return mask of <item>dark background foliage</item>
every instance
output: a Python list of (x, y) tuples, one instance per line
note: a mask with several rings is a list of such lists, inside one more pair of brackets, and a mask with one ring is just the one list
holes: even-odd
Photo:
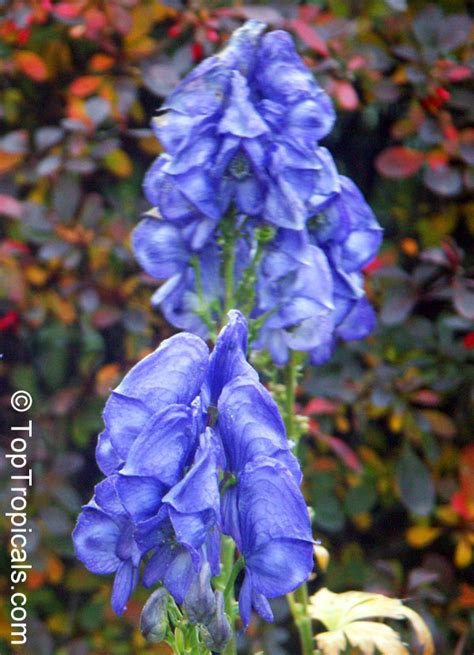
[[(332, 554), (325, 582), (332, 590), (369, 589), (405, 598), (428, 620), (441, 653), (468, 654), (474, 649), (474, 468), (473, 417), (474, 347), (473, 215), (474, 158), (473, 27), (467, 3), (393, 0), (323, 0), (302, 4), (218, 2), (159, 3), (146, 0), (15, 0), (1, 4), (4, 15), (0, 25), (0, 214), (0, 308), (2, 433), (8, 436), (10, 393), (22, 387), (34, 396), (34, 434), (28, 451), (35, 470), (29, 509), (35, 528), (28, 546), (33, 568), (27, 583), (31, 624), (28, 653), (61, 655), (167, 653), (166, 648), (148, 648), (136, 628), (146, 593), (137, 592), (123, 620), (114, 617), (109, 606), (110, 580), (91, 575), (74, 559), (70, 534), (81, 503), (87, 501), (98, 478), (94, 449), (105, 398), (126, 370), (172, 331), (148, 305), (154, 282), (140, 272), (129, 251), (129, 233), (146, 207), (140, 187), (144, 172), (160, 150), (148, 123), (164, 97), (193, 65), (220, 47), (241, 22), (251, 16), (292, 31), (305, 60), (338, 106), (338, 123), (327, 143), (342, 170), (359, 184), (386, 230), (382, 254), (367, 267), (367, 288), (381, 316), (375, 334), (364, 342), (340, 346), (331, 364), (308, 372), (299, 391), (299, 412), (307, 420), (305, 492), (314, 511), (315, 532)], [(275, 628), (255, 622), (241, 644), (243, 652), (294, 653), (283, 601), (275, 606), (279, 620)], [(0, 554), (0, 652), (9, 653), (8, 552)], [(10, 472), (2, 456), (2, 479), (9, 481)], [(8, 503), (9, 483), (1, 496)]]

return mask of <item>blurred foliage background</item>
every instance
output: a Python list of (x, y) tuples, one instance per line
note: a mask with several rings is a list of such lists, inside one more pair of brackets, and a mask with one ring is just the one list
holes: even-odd
[[(307, 418), (305, 494), (314, 512), (315, 534), (331, 552), (331, 563), (324, 581), (332, 590), (365, 589), (408, 599), (430, 624), (440, 654), (467, 655), (474, 650), (474, 416), (474, 268), (474, 151), (473, 30), (468, 1), (448, 0), (431, 5), (422, 0), (315, 0), (309, 3), (167, 2), (143, 0), (3, 0), (0, 28), (0, 340), (0, 400), (6, 436), (14, 418), (8, 413), (10, 394), (18, 388), (30, 390), (35, 400), (34, 436), (29, 446), (35, 474), (29, 509), (35, 528), (28, 547), (33, 568), (27, 583), (30, 623), (27, 653), (67, 655), (168, 653), (167, 648), (147, 647), (136, 627), (145, 596), (138, 591), (123, 620), (115, 618), (109, 606), (110, 580), (89, 574), (73, 556), (70, 534), (81, 503), (88, 501), (99, 474), (93, 459), (96, 437), (102, 426), (101, 411), (109, 391), (132, 364), (172, 332), (148, 302), (155, 282), (139, 271), (130, 253), (129, 234), (146, 206), (141, 191), (142, 176), (160, 148), (148, 124), (166, 94), (193, 65), (216, 50), (246, 18), (255, 17), (292, 32), (305, 59), (338, 107), (338, 124), (327, 143), (342, 170), (359, 184), (385, 229), (384, 251), (366, 269), (368, 291), (381, 316), (376, 333), (365, 342), (340, 346), (331, 363), (308, 372), (300, 390), (298, 412)], [(242, 653), (295, 654), (285, 601), (276, 604), (277, 624), (271, 628), (255, 621), (248, 636), (241, 638)], [(9, 558), (5, 550), (0, 555), (0, 653), (9, 653)], [(2, 480), (11, 476), (2, 456)], [(10, 484), (1, 492), (6, 503)]]

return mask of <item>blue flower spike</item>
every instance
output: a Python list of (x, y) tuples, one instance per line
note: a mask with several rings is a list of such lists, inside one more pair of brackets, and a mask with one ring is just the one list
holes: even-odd
[[(281, 30), (267, 32), (265, 24), (251, 20), (234, 33), (220, 53), (208, 58), (185, 77), (161, 107), (161, 114), (152, 125), (165, 150), (149, 169), (144, 182), (145, 193), (153, 208), (154, 217), (146, 217), (136, 228), (132, 239), (135, 257), (147, 273), (163, 282), (152, 300), (171, 324), (207, 339), (210, 321), (218, 322), (227, 303), (224, 270), (230, 220), (234, 234), (235, 265), (232, 272), (236, 303), (261, 325), (252, 348), (268, 350), (277, 366), (285, 366), (292, 350), (308, 352), (311, 363), (318, 364), (328, 361), (339, 339), (349, 341), (364, 338), (374, 329), (375, 321), (365, 296), (362, 270), (377, 253), (381, 240), (381, 229), (359, 190), (351, 180), (339, 174), (330, 152), (318, 143), (330, 132), (336, 119), (332, 102), (298, 54), (290, 34)], [(275, 236), (262, 247), (258, 243), (262, 228), (273, 228)], [(102, 444), (104, 467), (112, 466), (105, 436)], [(246, 284), (249, 276), (255, 279), (250, 309)]]
[(73, 535), (76, 553), (90, 571), (99, 574), (116, 574), (111, 602), (115, 612), (121, 614), (138, 582), (140, 567), (143, 562), (142, 583), (146, 588), (161, 584), (187, 612), (191, 620), (208, 626), (208, 635), (217, 644), (227, 641), (227, 619), (219, 614), (209, 578), (220, 573), (219, 551), (221, 534), (232, 535), (245, 562), (245, 576), (239, 601), (244, 625), (248, 625), (252, 607), (267, 620), (273, 620), (268, 599), (289, 592), (308, 578), (312, 568), (312, 537), (308, 513), (300, 489), (301, 471), (288, 441), (278, 408), (247, 359), (247, 321), (239, 311), (232, 310), (211, 354), (199, 336), (183, 333), (164, 341), (158, 349), (134, 366), (110, 396), (104, 414), (107, 430), (99, 436), (98, 460), (104, 464), (104, 433), (115, 459), (105, 480), (96, 487), (94, 498), (83, 509)]

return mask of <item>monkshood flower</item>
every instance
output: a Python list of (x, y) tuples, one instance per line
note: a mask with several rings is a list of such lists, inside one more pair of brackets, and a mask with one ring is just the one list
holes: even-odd
[(167, 152), (159, 157), (146, 175), (144, 186), (148, 200), (157, 207), (164, 218), (181, 225), (199, 222), (201, 236), (216, 226), (233, 202), (240, 212), (282, 227), (301, 229), (311, 214), (322, 209), (340, 189), (336, 170), (328, 151), (317, 146), (317, 141), (328, 134), (334, 122), (334, 111), (328, 96), (319, 86), (298, 55), (290, 35), (280, 30), (263, 35), (266, 26), (256, 21), (249, 21), (231, 37), (226, 48), (219, 54), (205, 60), (182, 81), (161, 107), (161, 115), (153, 121), (155, 131)]
[(115, 573), (115, 577), (112, 595), (112, 607), (117, 614), (121, 614), (124, 610), (128, 599), (138, 582), (138, 572), (141, 556), (134, 538), (134, 526), (132, 520), (120, 502), (115, 487), (115, 475), (97, 485), (94, 497), (83, 509), (74, 532), (74, 542), (77, 555), (91, 572), (99, 574)]
[[(220, 272), (220, 249), (216, 243), (208, 242), (200, 249), (194, 244), (195, 234), (194, 226), (189, 230), (170, 221), (149, 217), (140, 223), (133, 233), (132, 240), (134, 251), (140, 264), (149, 275), (166, 281), (153, 296), (152, 301), (154, 305), (160, 306), (166, 319), (174, 326), (191, 332), (204, 338), (208, 336), (209, 329), (199, 316), (201, 305), (208, 307), (213, 303), (220, 303), (224, 295), (224, 288)], [(196, 278), (197, 274), (199, 278), (198, 284)]]
[(366, 298), (361, 270), (377, 254), (382, 238), (382, 231), (373, 213), (354, 183), (346, 177), (340, 176), (340, 194), (322, 211), (309, 220), (305, 229), (297, 232), (292, 230), (279, 230), (273, 243), (269, 244), (260, 265), (257, 281), (257, 307), (253, 315), (257, 317), (273, 309), (271, 315), (265, 322), (254, 347), (268, 349), (277, 365), (286, 363), (290, 349), (309, 352), (312, 363), (321, 364), (330, 358), (338, 338), (349, 341), (365, 338), (375, 327), (375, 313)]
[[(334, 121), (334, 111), (328, 98), (296, 52), (290, 35), (280, 30), (264, 34), (266, 26), (256, 21), (249, 21), (235, 32), (222, 52), (201, 62), (165, 101), (153, 126), (166, 151), (154, 162), (144, 181), (145, 194), (156, 209), (133, 232), (133, 249), (138, 260), (147, 273), (164, 282), (151, 299), (171, 324), (206, 338), (221, 318), (224, 307), (236, 306), (260, 323), (253, 349), (267, 349), (278, 366), (287, 363), (291, 349), (309, 352), (311, 362), (318, 365), (330, 358), (338, 339), (351, 340), (367, 337), (375, 325), (375, 315), (365, 297), (361, 269), (375, 256), (381, 241), (381, 229), (359, 190), (350, 180), (338, 174), (330, 153), (317, 142), (329, 133)], [(233, 254), (232, 279), (234, 302), (227, 302), (229, 269), (225, 267), (231, 250)], [(267, 240), (263, 249), (258, 234), (272, 228), (276, 238)]]
[(276, 405), (247, 360), (247, 322), (240, 312), (233, 310), (211, 354), (200, 336), (184, 333), (173, 336), (135, 366), (112, 393), (104, 409), (105, 431), (100, 435), (96, 458), (107, 478), (96, 487), (94, 498), (83, 509), (73, 535), (77, 555), (91, 571), (99, 574), (116, 573), (111, 604), (118, 614), (122, 613), (142, 571), (142, 583), (146, 587), (162, 584), (179, 604), (183, 604), (193, 621), (207, 625), (207, 636), (220, 643), (228, 632), (220, 598), (214, 597), (209, 578), (220, 573), (220, 542), (222, 532), (233, 537), (245, 562), (245, 579), (240, 602), (244, 622), (247, 626), (252, 607), (268, 620), (272, 619), (267, 599), (289, 592), (307, 579), (312, 567), (312, 537), (308, 513), (299, 488), (301, 473)]
[(273, 616), (267, 599), (282, 595), (299, 587), (312, 566), (313, 546), (308, 511), (298, 486), (286, 467), (271, 458), (261, 456), (251, 461), (242, 470), (235, 492), (238, 523), (234, 526), (233, 535), (239, 548), (245, 557), (245, 576), (239, 599), (240, 614), (245, 628), (249, 623), (252, 606), (265, 620), (272, 622)]

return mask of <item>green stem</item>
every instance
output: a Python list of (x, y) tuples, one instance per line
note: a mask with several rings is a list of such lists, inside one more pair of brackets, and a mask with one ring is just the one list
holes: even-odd
[(235, 243), (237, 236), (237, 231), (234, 222), (235, 220), (234, 215), (231, 211), (222, 224), (223, 250), (223, 270), (225, 290), (224, 312), (225, 316), (230, 310), (234, 308), (235, 303), (234, 292), (234, 273), (236, 256), (235, 247)]
[[(302, 655), (313, 655), (314, 647), (311, 620), (308, 615), (308, 593), (307, 584), (303, 583), (297, 590), (287, 595), (287, 598), (294, 621), (299, 633), (302, 650)], [(290, 351), (290, 357), (286, 369), (285, 408), (285, 425), (288, 439), (295, 439), (294, 408), (298, 379), (298, 368), (294, 351)]]
[(232, 636), (225, 649), (222, 655), (237, 655), (237, 646), (235, 634), (235, 612), (234, 585), (239, 572), (243, 566), (243, 558), (241, 558), (234, 563), (235, 545), (233, 541), (228, 537), (223, 538), (222, 558), (225, 586), (223, 590), (224, 594), (225, 611), (230, 624)]
[(203, 321), (204, 321), (210, 332), (211, 337), (215, 342), (215, 326), (211, 316), (209, 314), (209, 307), (205, 300), (203, 288), (200, 264), (199, 260), (197, 256), (193, 256), (191, 260), (195, 276), (195, 285), (199, 303), (199, 309), (197, 313)]
[(222, 536), (221, 541), (221, 571), (219, 575), (213, 579), (213, 584), (214, 588), (224, 592), (226, 587), (234, 565), (235, 544), (231, 537), (226, 536)]
[(213, 579), (213, 586), (224, 593), (225, 606), (225, 610), (229, 620), (233, 636), (227, 645), (223, 655), (237, 655), (237, 649), (235, 635), (235, 617), (233, 604), (234, 602), (233, 593), (229, 590), (229, 586), (234, 575), (234, 571), (235, 543), (229, 536), (222, 536), (221, 541), (221, 570), (220, 575)]
[(239, 573), (244, 568), (245, 564), (243, 557), (241, 557), (235, 562), (228, 580), (224, 591), (224, 595), (226, 603), (226, 609), (233, 609), (228, 607), (228, 600), (232, 601), (234, 600), (233, 596), (234, 586)]
[(285, 425), (287, 433), (287, 438), (291, 440), (295, 438), (294, 429), (294, 408), (298, 378), (298, 370), (294, 351), (290, 350), (289, 360), (286, 369), (285, 412)]
[(244, 566), (244, 561), (241, 556), (234, 564), (235, 549), (235, 545), (233, 541), (230, 537), (222, 537), (221, 554), (222, 569), (220, 575), (214, 579), (213, 583), (215, 588), (223, 591), (224, 595), (225, 611), (231, 627), (232, 636), (224, 651), (224, 655), (237, 655), (237, 647), (235, 635), (235, 610), (234, 587), (238, 575)]
[(307, 612), (308, 594), (306, 582), (294, 592), (287, 594), (287, 598), (293, 619), (299, 633), (302, 651), (302, 655), (313, 655), (314, 649), (314, 643), (312, 629), (311, 620)]

